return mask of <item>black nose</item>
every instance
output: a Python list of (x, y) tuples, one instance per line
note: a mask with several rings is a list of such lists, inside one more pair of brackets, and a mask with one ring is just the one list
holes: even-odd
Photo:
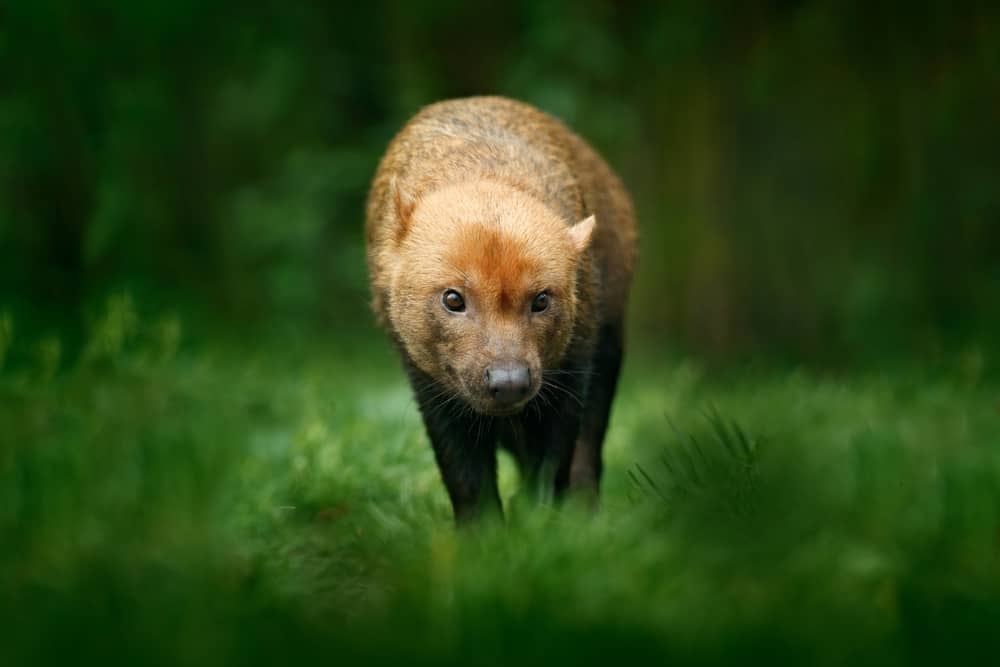
[(528, 368), (524, 366), (504, 366), (491, 368), (486, 371), (486, 378), (491, 395), (500, 404), (513, 404), (523, 399), (528, 393), (530, 386), (530, 373)]

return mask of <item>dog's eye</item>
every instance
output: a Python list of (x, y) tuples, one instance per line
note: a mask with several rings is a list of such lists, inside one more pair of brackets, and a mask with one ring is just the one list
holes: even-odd
[(533, 300), (531, 306), (532, 313), (541, 313), (548, 309), (550, 302), (550, 298), (547, 292), (538, 293)]
[(457, 313), (465, 311), (465, 303), (463, 298), (460, 293), (452, 289), (447, 289), (442, 296), (442, 303), (446, 310)]

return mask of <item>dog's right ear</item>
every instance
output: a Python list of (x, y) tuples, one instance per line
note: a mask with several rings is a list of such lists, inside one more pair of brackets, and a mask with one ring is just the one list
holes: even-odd
[(398, 225), (396, 235), (396, 242), (400, 241), (405, 236), (409, 229), (412, 215), (416, 205), (416, 200), (400, 186), (397, 178), (393, 176), (390, 182), (390, 189), (392, 193)]

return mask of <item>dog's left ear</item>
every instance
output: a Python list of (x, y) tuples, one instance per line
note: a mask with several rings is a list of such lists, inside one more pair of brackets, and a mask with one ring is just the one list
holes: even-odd
[(567, 232), (577, 253), (582, 253), (589, 245), (592, 238), (594, 227), (597, 222), (593, 214), (569, 228)]

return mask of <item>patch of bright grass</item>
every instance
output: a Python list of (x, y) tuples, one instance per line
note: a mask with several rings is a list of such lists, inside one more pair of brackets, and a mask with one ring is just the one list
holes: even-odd
[[(56, 371), (49, 355), (0, 372), (0, 660), (4, 665), (85, 662), (148, 664), (293, 664), (301, 661), (402, 663), (589, 664), (650, 659), (705, 663), (790, 660), (818, 664), (910, 664), (990, 654), (1000, 619), (1000, 391), (987, 381), (910, 371), (829, 378), (798, 372), (707, 373), (691, 360), (632, 363), (625, 373), (606, 448), (607, 469), (600, 512), (510, 504), (507, 521), (457, 533), (413, 402), (386, 344), (293, 355), (272, 348), (250, 353), (209, 346), (178, 353), (178, 324), (170, 319), (145, 327), (118, 301), (79, 358)], [(502, 460), (502, 490), (508, 500), (518, 492), (513, 466)]]

